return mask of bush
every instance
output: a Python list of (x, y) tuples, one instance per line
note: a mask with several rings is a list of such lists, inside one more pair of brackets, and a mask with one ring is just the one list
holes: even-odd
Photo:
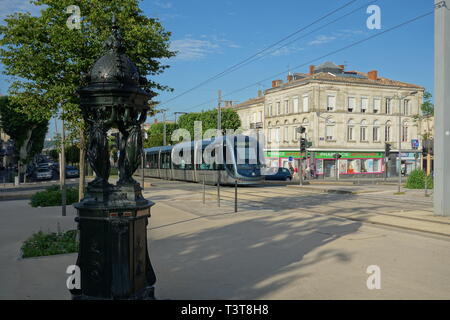
[[(58, 185), (48, 187), (45, 191), (38, 192), (32, 196), (30, 204), (33, 207), (61, 206), (61, 197), (62, 199), (61, 192)], [(78, 188), (66, 188), (66, 204), (69, 205), (79, 201), (78, 198)]]
[(78, 252), (78, 243), (76, 238), (77, 230), (70, 230), (65, 232), (51, 233), (45, 234), (41, 231), (34, 234), (28, 239), (24, 242), (21, 248), (24, 258), (42, 256), (54, 255), (58, 254), (71, 253)]
[(415, 170), (411, 172), (411, 173), (408, 177), (406, 185), (406, 188), (413, 189), (424, 189), (425, 187), (425, 181), (427, 181), (427, 189), (432, 189), (433, 187), (433, 179), (431, 176), (427, 176), (424, 170)]

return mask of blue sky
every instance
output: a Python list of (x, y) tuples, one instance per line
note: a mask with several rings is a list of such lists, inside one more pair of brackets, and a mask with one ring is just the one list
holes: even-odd
[[(167, 30), (172, 32), (171, 47), (179, 52), (178, 56), (165, 62), (171, 66), (165, 73), (153, 79), (176, 90), (172, 93), (162, 93), (156, 99), (163, 102), (238, 63), (350, 1), (346, 0), (324, 0), (320, 1), (300, 0), (268, 1), (264, 0), (146, 0), (141, 2), (141, 7), (146, 15), (159, 18)], [(265, 89), (270, 88), (271, 80), (260, 81), (281, 72), (280, 78), (285, 79), (289, 69), (293, 72), (307, 72), (309, 66), (294, 68), (329, 53), (432, 10), (434, 0), (379, 0), (375, 2), (381, 9), (381, 30), (369, 30), (365, 24), (369, 15), (365, 12), (371, 0), (358, 0), (351, 5), (289, 39), (302, 38), (247, 65), (162, 106), (169, 109), (168, 118), (173, 118), (174, 111), (196, 111), (213, 108), (214, 102), (198, 106), (203, 102), (217, 98), (217, 91), (221, 89), (225, 99), (240, 102), (256, 96), (258, 88)], [(434, 73), (434, 19), (432, 15), (351, 48), (313, 62), (317, 65), (325, 61), (332, 61), (337, 64), (345, 64), (347, 69), (362, 71), (378, 70), (380, 76), (421, 85), (432, 92)], [(0, 0), (0, 20), (6, 14), (18, 9), (24, 10), (28, 8), (26, 0)], [(361, 6), (364, 8), (335, 23), (309, 35), (305, 34)], [(0, 76), (0, 93), (5, 95), (7, 88), (4, 76)], [(226, 94), (236, 90), (259, 82), (259, 84), (231, 95)]]

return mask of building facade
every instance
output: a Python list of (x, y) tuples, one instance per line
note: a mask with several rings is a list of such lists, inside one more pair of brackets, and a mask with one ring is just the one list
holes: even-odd
[[(318, 177), (349, 177), (372, 176), (397, 175), (401, 166), (409, 172), (421, 165), (420, 154), (421, 144), (420, 125), (415, 118), (422, 113), (420, 109), (425, 88), (415, 85), (379, 77), (377, 70), (366, 73), (344, 70), (344, 66), (337, 66), (329, 61), (317, 67), (311, 65), (309, 73), (289, 75), (286, 82), (274, 80), (271, 88), (265, 91), (264, 102), (264, 125), (266, 158), (268, 166), (277, 167), (298, 166), (299, 152), (299, 135), (295, 130), (300, 126), (307, 128), (304, 137), (312, 144), (302, 156), (305, 160), (303, 166), (312, 169)], [(248, 124), (247, 115), (260, 108), (260, 102), (252, 104), (250, 99), (247, 103), (247, 109), (237, 110), (243, 121), (244, 128)], [(391, 144), (391, 153), (389, 158), (385, 159), (385, 143)], [(397, 160), (400, 145), (402, 165)]]

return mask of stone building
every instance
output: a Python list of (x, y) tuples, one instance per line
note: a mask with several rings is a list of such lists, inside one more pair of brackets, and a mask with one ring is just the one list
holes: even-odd
[[(351, 177), (384, 176), (386, 167), (384, 154), (386, 142), (392, 145), (387, 167), (388, 175), (396, 175), (399, 167), (397, 159), (400, 139), (402, 164), (409, 172), (420, 165), (420, 157), (421, 141), (419, 125), (413, 117), (420, 114), (420, 107), (422, 103), (424, 88), (420, 86), (380, 77), (377, 71), (363, 72), (345, 70), (344, 66), (327, 62), (316, 67), (311, 65), (308, 73), (298, 73), (287, 76), (287, 81), (274, 80), (271, 88), (265, 91), (265, 96), (250, 100), (235, 107), (241, 117), (244, 128), (255, 122), (252, 117), (255, 112), (260, 110), (264, 100), (263, 124), (265, 135), (265, 154), (268, 165), (286, 167), (290, 164), (297, 166), (299, 155), (299, 136), (295, 130), (300, 126), (306, 127), (305, 137), (312, 143), (305, 156), (304, 166), (314, 169), (318, 177)], [(340, 159), (336, 160), (336, 154), (340, 154)]]

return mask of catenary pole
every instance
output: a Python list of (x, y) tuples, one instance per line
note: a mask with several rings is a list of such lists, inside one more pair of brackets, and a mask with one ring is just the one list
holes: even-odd
[(435, 101), (435, 124), (434, 147), (434, 170), (435, 174), (434, 193), (434, 214), (442, 216), (450, 216), (450, 148), (450, 49), (450, 0), (443, 1), (435, 0)]

